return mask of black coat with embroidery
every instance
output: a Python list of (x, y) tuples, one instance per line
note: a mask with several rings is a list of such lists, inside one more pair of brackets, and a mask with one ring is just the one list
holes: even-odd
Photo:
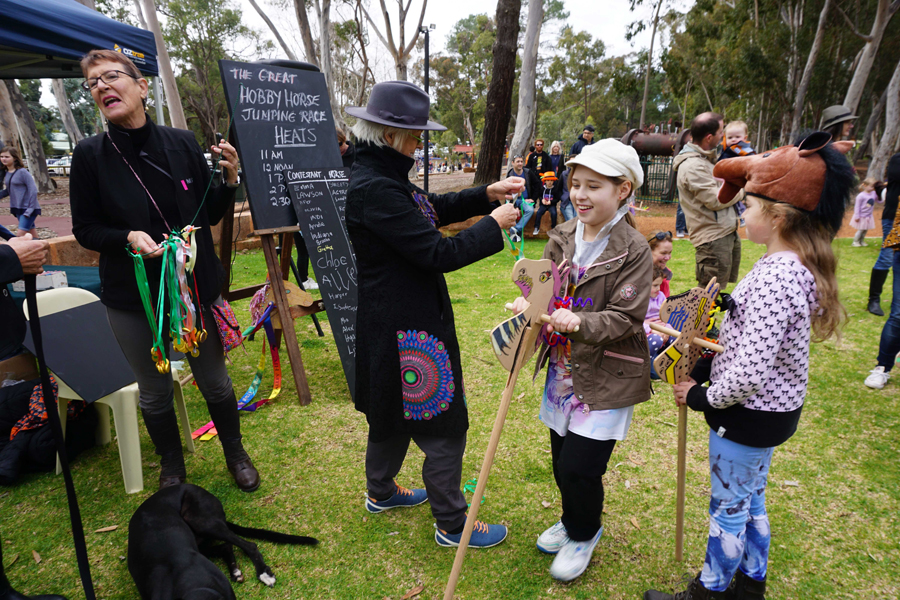
[[(451, 302), (443, 274), (466, 266), (502, 250), (504, 244), (500, 228), (493, 218), (485, 218), (456, 236), (445, 238), (419, 208), (413, 193), (424, 193), (407, 180), (414, 160), (392, 149), (360, 144), (350, 176), (346, 208), (346, 224), (357, 262), (359, 291), (357, 320), (355, 405), (358, 410), (366, 414), (372, 441), (382, 441), (398, 433), (439, 435), (454, 438), (467, 432), (468, 421), (460, 357)], [(428, 196), (440, 226), (490, 213), (491, 208), (484, 186), (455, 193)]]

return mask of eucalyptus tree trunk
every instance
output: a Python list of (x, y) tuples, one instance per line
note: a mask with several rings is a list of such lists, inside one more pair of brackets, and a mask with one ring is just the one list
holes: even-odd
[(41, 141), (37, 134), (35, 123), (15, 80), (11, 79), (3, 81), (8, 91), (14, 113), (19, 126), (19, 130), (29, 159), (28, 169), (35, 181), (39, 192), (48, 193), (56, 190), (56, 184), (50, 177), (46, 163), (46, 158)]
[(543, 0), (529, 0), (529, 10), (524, 43), (521, 75), (519, 81), (519, 93), (515, 132), (510, 147), (510, 156), (523, 155), (531, 136), (536, 115), (535, 88), (537, 58), (544, 12), (543, 7)]
[(875, 129), (881, 116), (885, 109), (889, 87), (886, 87), (873, 109), (867, 124), (864, 134), (859, 138), (860, 144), (853, 156), (854, 163), (864, 157), (866, 153), (873, 144)]
[(378, 0), (385, 25), (385, 34), (381, 32), (365, 7), (360, 3), (358, 4), (362, 10), (373, 31), (394, 60), (397, 80), (407, 81), (408, 77), (408, 62), (412, 51), (419, 36), (427, 5), (427, 0), (423, 0), (422, 7), (417, 25), (408, 43), (405, 39), (406, 25), (405, 21), (413, 0), (409, 0), (404, 4), (402, 0), (398, 0), (398, 41), (395, 40), (390, 17), (384, 0)]
[(511, 116), (512, 92), (515, 78), (516, 56), (521, 0), (499, 0), (496, 13), (497, 35), (493, 47), (492, 79), (487, 92), (484, 129), (477, 170), (474, 180), (475, 185), (489, 184), (499, 180), (507, 133)]
[(133, 0), (135, 11), (137, 15), (141, 28), (149, 31), (149, 28), (143, 14), (143, 11), (140, 0)]
[(56, 99), (62, 122), (69, 138), (73, 146), (80, 142), (84, 137), (78, 126), (70, 106), (65, 89), (64, 83), (62, 79), (53, 79), (51, 83), (54, 95)]
[(639, 129), (643, 130), (645, 124), (646, 108), (648, 100), (649, 88), (649, 81), (652, 62), (652, 57), (656, 31), (658, 26), (659, 13), (664, 0), (658, 0), (652, 28), (651, 38), (646, 67), (643, 95), (639, 125)]
[(900, 0), (878, 0), (876, 15), (870, 32), (867, 37), (862, 35), (854, 29), (854, 33), (866, 40), (853, 76), (848, 88), (843, 104), (855, 114), (857, 110), (865, 88), (866, 83), (887, 26), (893, 16), (900, 8)]
[(310, 23), (306, 9), (305, 0), (294, 0), (294, 5), (303, 44), (306, 57), (306, 62), (318, 66), (319, 63), (315, 46), (312, 36)]
[(335, 81), (331, 51), (331, 22), (330, 18), (331, 0), (314, 0), (319, 22), (319, 67), (325, 78), (334, 119), (337, 126), (342, 127), (343, 123), (335, 93)]
[(0, 143), (3, 146), (12, 146), (21, 152), (15, 114), (9, 93), (5, 85), (0, 85), (0, 138)]
[(180, 96), (164, 39), (160, 27), (156, 12), (155, 0), (142, 0), (146, 19), (150, 30), (154, 35), (157, 52), (157, 59), (160, 76), (163, 82), (165, 94), (169, 109), (169, 117), (173, 127), (187, 130), (188, 128)]
[(834, 0), (826, 0), (819, 17), (816, 33), (795, 97), (790, 137), (791, 140), (795, 139), (800, 130), (801, 120), (805, 103), (805, 99), (811, 80), (815, 64), (824, 39), (825, 29), (829, 12)]
[(271, 20), (255, 0), (249, 0), (251, 5), (265, 22), (276, 39), (289, 60), (296, 61), (298, 60), (296, 56), (289, 47), (274, 24)]
[(900, 62), (898, 62), (888, 87), (885, 124), (885, 130), (869, 166), (868, 176), (883, 180), (886, 168), (889, 160), (900, 139)]

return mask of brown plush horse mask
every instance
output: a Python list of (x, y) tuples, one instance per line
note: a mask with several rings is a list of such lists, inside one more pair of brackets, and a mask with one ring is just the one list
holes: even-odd
[(718, 193), (718, 200), (724, 204), (730, 202), (742, 187), (749, 194), (773, 201), (787, 203), (805, 211), (814, 212), (825, 195), (828, 172), (837, 169), (844, 171), (844, 167), (825, 156), (827, 147), (845, 155), (853, 146), (853, 142), (842, 141), (829, 144), (831, 136), (824, 132), (813, 132), (795, 146), (786, 146), (761, 154), (722, 160), (715, 165), (714, 176), (726, 180)]

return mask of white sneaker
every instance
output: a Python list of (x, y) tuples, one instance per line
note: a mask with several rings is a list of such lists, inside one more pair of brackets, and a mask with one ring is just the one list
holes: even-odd
[(572, 581), (584, 573), (590, 563), (594, 549), (604, 532), (601, 526), (597, 533), (591, 540), (581, 541), (568, 540), (559, 551), (550, 568), (550, 573), (553, 578), (563, 581)]
[(534, 236), (538, 236), (540, 232), (538, 228), (535, 228), (533, 231), (532, 235)]
[(685, 237), (686, 234), (683, 232), (677, 232), (676, 235), (676, 237), (680, 239)]
[(514, 243), (521, 241), (521, 235), (515, 227), (511, 227), (509, 231), (510, 240)]
[(883, 389), (890, 377), (890, 374), (885, 371), (883, 366), (878, 366), (870, 372), (869, 376), (865, 379), (864, 384), (868, 387), (874, 389)]
[(569, 538), (565, 527), (560, 520), (542, 533), (537, 540), (537, 548), (542, 552), (549, 554), (557, 554), (563, 545), (569, 541)]
[(307, 279), (307, 280), (303, 282), (303, 289), (307, 291), (314, 290), (318, 290), (319, 288), (318, 284), (313, 280), (309, 279)]
[(851, 245), (851, 247), (861, 247), (864, 245), (862, 244), (854, 241)]

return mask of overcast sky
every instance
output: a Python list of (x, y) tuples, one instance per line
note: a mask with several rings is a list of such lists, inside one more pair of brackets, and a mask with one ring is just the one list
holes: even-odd
[[(563, 0), (570, 15), (567, 21), (576, 31), (584, 30), (604, 42), (609, 56), (625, 54), (648, 46), (650, 35), (647, 30), (630, 43), (624, 38), (627, 24), (638, 19), (650, 19), (652, 0), (645, 0), (646, 6), (640, 7), (633, 14), (629, 9), (629, 0)], [(496, 3), (489, 0), (429, 0), (423, 24), (436, 26), (430, 35), (430, 51), (434, 54), (443, 50), (447, 36), (456, 22), (472, 14), (485, 13), (495, 17)], [(298, 57), (302, 59), (303, 53), (293, 8), (282, 10), (273, 7), (268, 0), (260, 0), (259, 2)], [(393, 63), (374, 33), (370, 35), (370, 55), (375, 55), (373, 70), (378, 81), (394, 79)], [(274, 36), (248, 0), (236, 0), (241, 6), (245, 23), (259, 32), (278, 46)], [(413, 0), (406, 22), (407, 42), (417, 23), (423, 0)], [(542, 31), (542, 52), (551, 52), (553, 42), (560, 27), (555, 25)], [(333, 21), (353, 18), (350, 8), (333, 3)], [(54, 106), (55, 102), (47, 80), (43, 85), (42, 104)], [(369, 6), (375, 9), (371, 14), (383, 32), (383, 24), (377, 0), (369, 0)], [(694, 0), (672, 0), (666, 5), (684, 11)], [(396, 0), (385, 0), (396, 29), (397, 15)], [(653, 53), (658, 56), (659, 39)]]

